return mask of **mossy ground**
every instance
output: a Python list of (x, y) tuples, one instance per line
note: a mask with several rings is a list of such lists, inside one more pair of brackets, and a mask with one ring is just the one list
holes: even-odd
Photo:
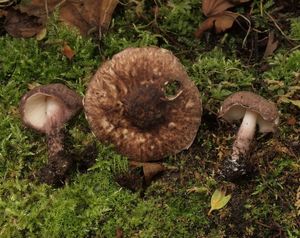
[[(298, 8), (286, 10), (283, 18), (273, 10), (279, 7), (272, 1), (253, 1), (253, 31), (248, 35), (237, 26), (224, 34), (216, 35), (210, 32), (201, 41), (193, 37), (193, 33), (204, 18), (200, 11), (199, 0), (174, 1), (131, 1), (118, 5), (109, 32), (100, 40), (83, 38), (75, 32), (65, 28), (54, 19), (49, 22), (47, 37), (41, 41), (34, 39), (15, 39), (7, 35), (0, 36), (0, 228), (0, 237), (116, 237), (116, 230), (123, 230), (124, 237), (300, 237), (299, 209), (295, 206), (300, 174), (300, 109), (296, 102), (300, 97), (300, 22), (297, 16)], [(165, 162), (175, 168), (162, 174), (145, 191), (134, 193), (119, 186), (113, 177), (127, 168), (126, 159), (117, 154), (112, 147), (101, 145), (92, 135), (82, 113), (66, 126), (71, 157), (81, 162), (71, 173), (64, 187), (57, 188), (37, 183), (32, 175), (47, 162), (47, 153), (45, 137), (23, 127), (19, 118), (18, 105), (21, 97), (33, 85), (61, 82), (83, 95), (91, 76), (102, 62), (126, 47), (154, 45), (170, 49), (182, 62), (201, 93), (204, 111), (201, 125), (196, 139), (190, 150), (185, 151), (174, 157), (167, 158)], [(276, 135), (256, 136), (250, 157), (255, 170), (251, 177), (236, 184), (219, 181), (216, 177), (216, 172), (224, 158), (228, 155), (237, 129), (219, 120), (216, 115), (221, 102), (228, 94), (240, 90), (251, 90), (277, 103), (281, 113), (281, 122)], [(253, 40), (267, 34), (272, 28), (281, 44), (275, 54), (262, 60), (263, 51)], [(212, 191), (226, 185), (232, 194), (232, 198), (225, 208), (208, 215)], [(77, 53), (73, 59), (69, 61), (61, 52), (63, 40)], [(279, 25), (284, 23), (284, 28), (279, 30), (266, 13), (274, 13)], [(94, 164), (82, 173), (81, 164), (96, 159)], [(198, 187), (197, 192), (188, 192), (193, 187)], [(243, 13), (242, 7), (238, 10)]]

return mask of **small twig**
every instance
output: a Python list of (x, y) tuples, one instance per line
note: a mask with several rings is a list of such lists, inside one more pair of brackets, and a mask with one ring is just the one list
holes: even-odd
[(289, 37), (285, 34), (281, 28), (277, 23), (275, 19), (268, 13), (265, 11), (264, 12), (270, 19), (272, 21), (276, 27), (280, 32), (288, 41), (289, 43), (293, 44), (295, 43), (291, 41), (295, 41), (296, 40)]
[(251, 22), (248, 18), (241, 14), (237, 13), (235, 13), (239, 15), (238, 16), (242, 17), (248, 24), (248, 29), (246, 35), (243, 40), (242, 47), (243, 48), (245, 47), (246, 43), (246, 41), (251, 31)]
[(292, 52), (300, 48), (300, 45), (298, 45), (294, 47), (293, 48), (288, 50), (284, 55), (286, 57), (292, 53), (290, 52)]
[(267, 228), (269, 229), (273, 228), (271, 226), (264, 224), (258, 221), (255, 222), (259, 225)]

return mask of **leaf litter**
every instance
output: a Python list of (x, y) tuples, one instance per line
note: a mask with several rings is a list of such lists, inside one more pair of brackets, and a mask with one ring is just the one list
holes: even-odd
[(112, 15), (118, 3), (118, 0), (81, 0), (77, 1), (67, 0), (50, 0), (46, 1), (42, 0), (32, 0), (31, 2), (22, 4), (6, 9), (6, 19), (4, 25), (5, 30), (14, 37), (22, 37), (26, 38), (36, 36), (44, 28), (50, 15), (57, 11), (59, 15), (59, 19), (66, 24), (76, 27), (84, 37), (96, 32), (100, 36), (108, 30)]
[(268, 38), (267, 46), (266, 47), (263, 58), (267, 58), (267, 57), (272, 55), (277, 48), (278, 46), (279, 41), (275, 39), (275, 37), (274, 32), (270, 32)]
[(237, 5), (247, 2), (251, 1), (249, 0), (234, 0), (236, 1), (228, 0), (203, 0), (202, 3), (202, 10), (204, 15), (208, 17), (199, 27), (195, 33), (196, 38), (201, 38), (205, 31), (209, 30), (214, 28), (217, 33), (219, 33), (231, 28), (234, 22), (239, 15), (239, 14), (235, 13), (231, 11), (227, 11), (227, 9), (231, 8)]
[(231, 198), (231, 194), (227, 195), (226, 194), (226, 189), (216, 189), (213, 194), (211, 198), (211, 207), (208, 213), (209, 216), (213, 210), (219, 210), (223, 208), (228, 203)]

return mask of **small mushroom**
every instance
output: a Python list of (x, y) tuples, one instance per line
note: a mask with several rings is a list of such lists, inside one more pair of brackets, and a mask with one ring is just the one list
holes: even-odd
[(233, 94), (224, 100), (218, 116), (223, 118), (230, 123), (237, 120), (243, 119), (234, 142), (232, 150), (231, 158), (226, 161), (222, 172), (224, 177), (233, 179), (246, 174), (247, 168), (245, 158), (247, 155), (250, 148), (250, 145), (254, 137), (257, 123), (259, 127), (259, 132), (263, 133), (274, 132), (279, 124), (279, 117), (278, 110), (275, 104), (254, 93), (242, 91)]
[(41, 181), (50, 184), (58, 184), (62, 182), (67, 171), (71, 167), (71, 162), (64, 153), (64, 134), (62, 129), (65, 123), (71, 119), (77, 112), (82, 109), (82, 99), (78, 94), (62, 84), (48, 84), (50, 85), (41, 86), (34, 88), (23, 96), (20, 103), (20, 110), (22, 122), (28, 127), (42, 133), (45, 133), (47, 137), (48, 149), (48, 165), (40, 171)]
[(3, 8), (9, 7), (10, 6), (16, 3), (16, 1), (14, 0), (0, 0), (0, 9)]
[[(195, 137), (200, 123), (202, 111), (200, 95), (198, 89), (190, 79), (180, 62), (170, 51), (155, 47), (146, 47), (142, 48), (128, 48), (117, 54), (110, 60), (104, 63), (98, 70), (89, 84), (84, 100), (84, 107), (87, 119), (94, 133), (102, 143), (114, 144), (118, 152), (135, 161), (155, 161), (189, 148)], [(172, 86), (174, 90), (166, 90)]]

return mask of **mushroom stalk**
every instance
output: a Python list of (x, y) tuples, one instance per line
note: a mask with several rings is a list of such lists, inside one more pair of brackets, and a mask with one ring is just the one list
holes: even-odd
[(50, 133), (47, 133), (48, 158), (48, 164), (42, 168), (39, 172), (40, 181), (46, 183), (54, 185), (58, 185), (63, 184), (63, 182), (69, 169), (71, 168), (72, 162), (66, 153), (64, 146), (65, 135), (62, 129), (58, 128), (54, 128)]
[(222, 170), (222, 176), (228, 179), (234, 179), (238, 177), (247, 173), (246, 162), (244, 158), (249, 150), (251, 142), (255, 134), (257, 115), (257, 113), (247, 110), (245, 113), (243, 120), (241, 124), (235, 140), (233, 146), (232, 151), (231, 158), (227, 159)]
[(235, 180), (241, 176), (247, 174), (252, 171), (251, 162), (247, 160), (251, 143), (255, 134), (256, 128), (256, 123), (259, 127), (259, 132), (265, 133), (274, 131), (278, 124), (278, 111), (276, 105), (260, 96), (251, 92), (241, 91), (233, 94), (226, 98), (222, 104), (219, 114), (219, 116), (225, 119), (226, 121), (231, 122), (243, 119), (232, 148), (232, 153), (229, 159), (226, 159), (221, 170), (221, 176), (226, 179)]
[(39, 171), (38, 174), (40, 181), (50, 184), (57, 185), (63, 184), (66, 175), (72, 164), (70, 158), (68, 157), (64, 147), (64, 134), (63, 125), (73, 117), (82, 107), (81, 97), (78, 94), (62, 84), (50, 84), (48, 85), (40, 86), (33, 89), (24, 95), (21, 100), (20, 107), (21, 119), (25, 125), (47, 135), (48, 157), (48, 164)]
[(49, 133), (47, 135), (47, 144), (48, 148), (49, 162), (57, 160), (57, 157), (60, 157), (64, 152), (64, 147), (63, 143), (64, 139), (64, 134), (61, 129), (57, 129), (59, 128), (55, 129)]
[(236, 137), (236, 139), (233, 145), (232, 159), (233, 161), (237, 161), (239, 159), (240, 155), (246, 155), (249, 149), (251, 142), (253, 139), (255, 134), (256, 124), (257, 115), (256, 113), (249, 110), (247, 110), (245, 114), (242, 122)]

